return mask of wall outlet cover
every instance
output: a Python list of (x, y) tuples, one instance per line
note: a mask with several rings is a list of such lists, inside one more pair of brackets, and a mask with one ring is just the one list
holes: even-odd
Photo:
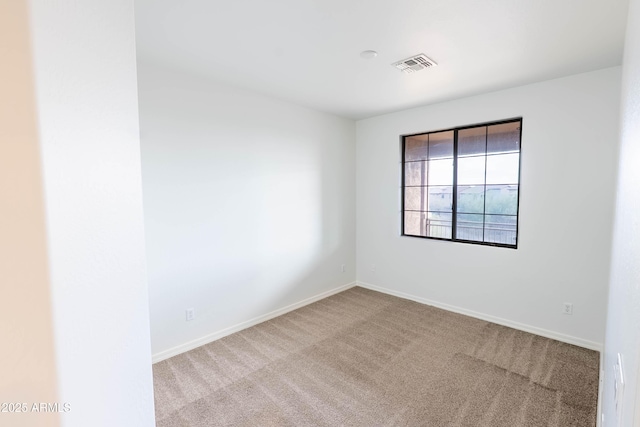
[(563, 306), (563, 314), (568, 315), (572, 315), (573, 313), (573, 304), (571, 303), (564, 303)]

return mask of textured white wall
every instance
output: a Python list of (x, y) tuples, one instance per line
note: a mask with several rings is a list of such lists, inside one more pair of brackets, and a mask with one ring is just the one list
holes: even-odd
[[(605, 353), (605, 377), (603, 407), (606, 426), (640, 426), (640, 394), (639, 390), (640, 348), (640, 1), (632, 0), (630, 4), (623, 69), (621, 113), (621, 139), (616, 207), (610, 284)], [(622, 418), (618, 425), (613, 395), (614, 374), (613, 367), (618, 353), (622, 354), (626, 382), (622, 404)]]
[(59, 400), (70, 404), (71, 411), (61, 414), (64, 427), (131, 426), (142, 427), (154, 425), (148, 309), (142, 204), (133, 5), (131, 0), (105, 0), (88, 2), (31, 0), (30, 4), (36, 87), (45, 192), (45, 205), (52, 289), (54, 331), (59, 384)]
[[(357, 122), (357, 281), (459, 309), (526, 327), (533, 331), (598, 349), (603, 344), (611, 240), (618, 123), (620, 67), (598, 71), (376, 117)], [(516, 250), (400, 236), (400, 135), (514, 117), (523, 116), (519, 246)], [(564, 302), (574, 303), (574, 316), (560, 314)]]
[[(191, 341), (210, 338), (226, 329), (355, 281), (355, 127), (353, 121), (317, 112), (141, 61), (139, 68), (143, 184), (153, 353), (166, 355), (189, 348)], [(184, 311), (195, 307), (196, 319), (186, 323)], [(346, 264), (346, 272), (341, 272), (341, 264)]]

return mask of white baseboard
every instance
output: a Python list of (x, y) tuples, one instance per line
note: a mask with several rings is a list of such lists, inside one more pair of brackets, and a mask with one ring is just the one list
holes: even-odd
[(287, 306), (227, 328), (152, 355), (152, 362), (155, 363), (185, 352), (268, 320), (351, 288), (357, 286), (432, 306), (505, 326), (586, 348), (600, 352), (601, 360), (603, 356), (603, 344), (524, 324), (478, 312), (435, 301), (364, 282), (352, 282), (319, 294)]
[(482, 313), (431, 300), (363, 282), (357, 282), (357, 286), (421, 303), (468, 316), (498, 324), (552, 339), (585, 348), (600, 352), (602, 358), (603, 344), (540, 328), (505, 319)]
[(356, 286), (356, 281), (319, 294), (287, 306), (249, 320), (202, 337), (152, 355), (152, 363), (156, 363), (169, 358), (204, 345), (234, 333), (253, 326), (307, 305)]

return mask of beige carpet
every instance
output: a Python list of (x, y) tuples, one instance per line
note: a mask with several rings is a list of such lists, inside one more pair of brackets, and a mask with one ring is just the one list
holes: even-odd
[(155, 398), (157, 427), (206, 426), (449, 426), (595, 426), (598, 382), (599, 353), (494, 324), (357, 287), (154, 365)]

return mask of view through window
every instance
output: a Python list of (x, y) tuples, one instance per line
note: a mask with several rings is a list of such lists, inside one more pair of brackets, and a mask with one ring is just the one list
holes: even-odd
[(402, 231), (403, 235), (477, 243), (499, 246), (517, 247), (520, 153), (522, 118), (402, 137)]

